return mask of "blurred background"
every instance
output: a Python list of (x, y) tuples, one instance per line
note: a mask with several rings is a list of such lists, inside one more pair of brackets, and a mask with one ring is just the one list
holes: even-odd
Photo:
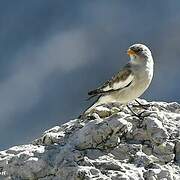
[(90, 103), (86, 101), (88, 91), (98, 86), (103, 82), (107, 80), (123, 66), (128, 60), (126, 53), (127, 48), (134, 43), (143, 43), (150, 47), (153, 54), (155, 62), (155, 73), (153, 81), (150, 87), (142, 97), (149, 101), (175, 101), (179, 102), (180, 98), (180, 57), (180, 1), (169, 1), (159, 0), (143, 1), (117, 0), (111, 1), (107, 0), (89, 1), (78, 0), (74, 1), (56, 0), (51, 1), (49, 0), (1, 0), (0, 3), (0, 148), (1, 150), (17, 144), (27, 143), (39, 136), (45, 130), (68, 121), (78, 116)]

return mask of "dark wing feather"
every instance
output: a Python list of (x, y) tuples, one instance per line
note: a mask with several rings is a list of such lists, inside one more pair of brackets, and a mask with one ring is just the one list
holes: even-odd
[(97, 95), (105, 94), (106, 93), (119, 90), (124, 88), (131, 83), (134, 77), (129, 65), (126, 65), (119, 73), (114, 76), (113, 76), (111, 80), (107, 81), (100, 87), (96, 89), (89, 92), (88, 95), (92, 96), (93, 97)]

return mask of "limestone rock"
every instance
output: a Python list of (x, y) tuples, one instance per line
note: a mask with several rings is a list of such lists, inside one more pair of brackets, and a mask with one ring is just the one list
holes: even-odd
[[(142, 118), (134, 117), (125, 106), (118, 104), (105, 104), (94, 109), (92, 113), (80, 119), (72, 120), (62, 125), (50, 129), (46, 131), (38, 138), (28, 145), (24, 145), (16, 146), (0, 152), (0, 179), (24, 180), (25, 179), (38, 180), (88, 180), (92, 179), (97, 180), (156, 180), (160, 179), (175, 180), (180, 180), (180, 105), (177, 103), (155, 102), (149, 102), (150, 106), (147, 110), (136, 106), (134, 101), (131, 108), (138, 113), (144, 112)], [(149, 103), (144, 100), (139, 100), (144, 104)]]

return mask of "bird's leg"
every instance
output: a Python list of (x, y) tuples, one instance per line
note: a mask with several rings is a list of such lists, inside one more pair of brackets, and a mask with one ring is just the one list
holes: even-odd
[(137, 105), (132, 105), (135, 107), (140, 107), (138, 106), (142, 107), (142, 108), (147, 110), (151, 105), (149, 104), (141, 104), (138, 100), (134, 100), (139, 104)]
[(138, 114), (131, 109), (129, 105), (126, 105), (129, 110), (130, 110), (134, 117), (135, 115), (137, 117), (141, 120), (145, 119), (143, 118), (149, 116), (149, 114), (144, 115), (146, 114), (143, 115), (143, 113), (146, 111), (143, 111), (139, 113)]
[(149, 114), (144, 115), (146, 114), (142, 114), (146, 111), (143, 111), (138, 114), (133, 111), (130, 107), (129, 105), (126, 105), (129, 110), (130, 110), (134, 117), (135, 116), (139, 118), (139, 124), (137, 126), (138, 128), (142, 128), (143, 126), (143, 124), (142, 123), (145, 117), (149, 116)]
[(139, 117), (137, 118), (142, 119), (143, 118), (142, 114), (144, 113), (142, 112), (138, 114), (131, 109), (129, 105), (126, 105), (129, 110), (130, 110), (133, 115), (134, 116)]

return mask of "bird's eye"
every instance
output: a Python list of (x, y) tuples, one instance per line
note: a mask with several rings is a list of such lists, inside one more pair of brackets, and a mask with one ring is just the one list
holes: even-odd
[(142, 52), (142, 49), (141, 48), (137, 48), (136, 51), (137, 53)]

